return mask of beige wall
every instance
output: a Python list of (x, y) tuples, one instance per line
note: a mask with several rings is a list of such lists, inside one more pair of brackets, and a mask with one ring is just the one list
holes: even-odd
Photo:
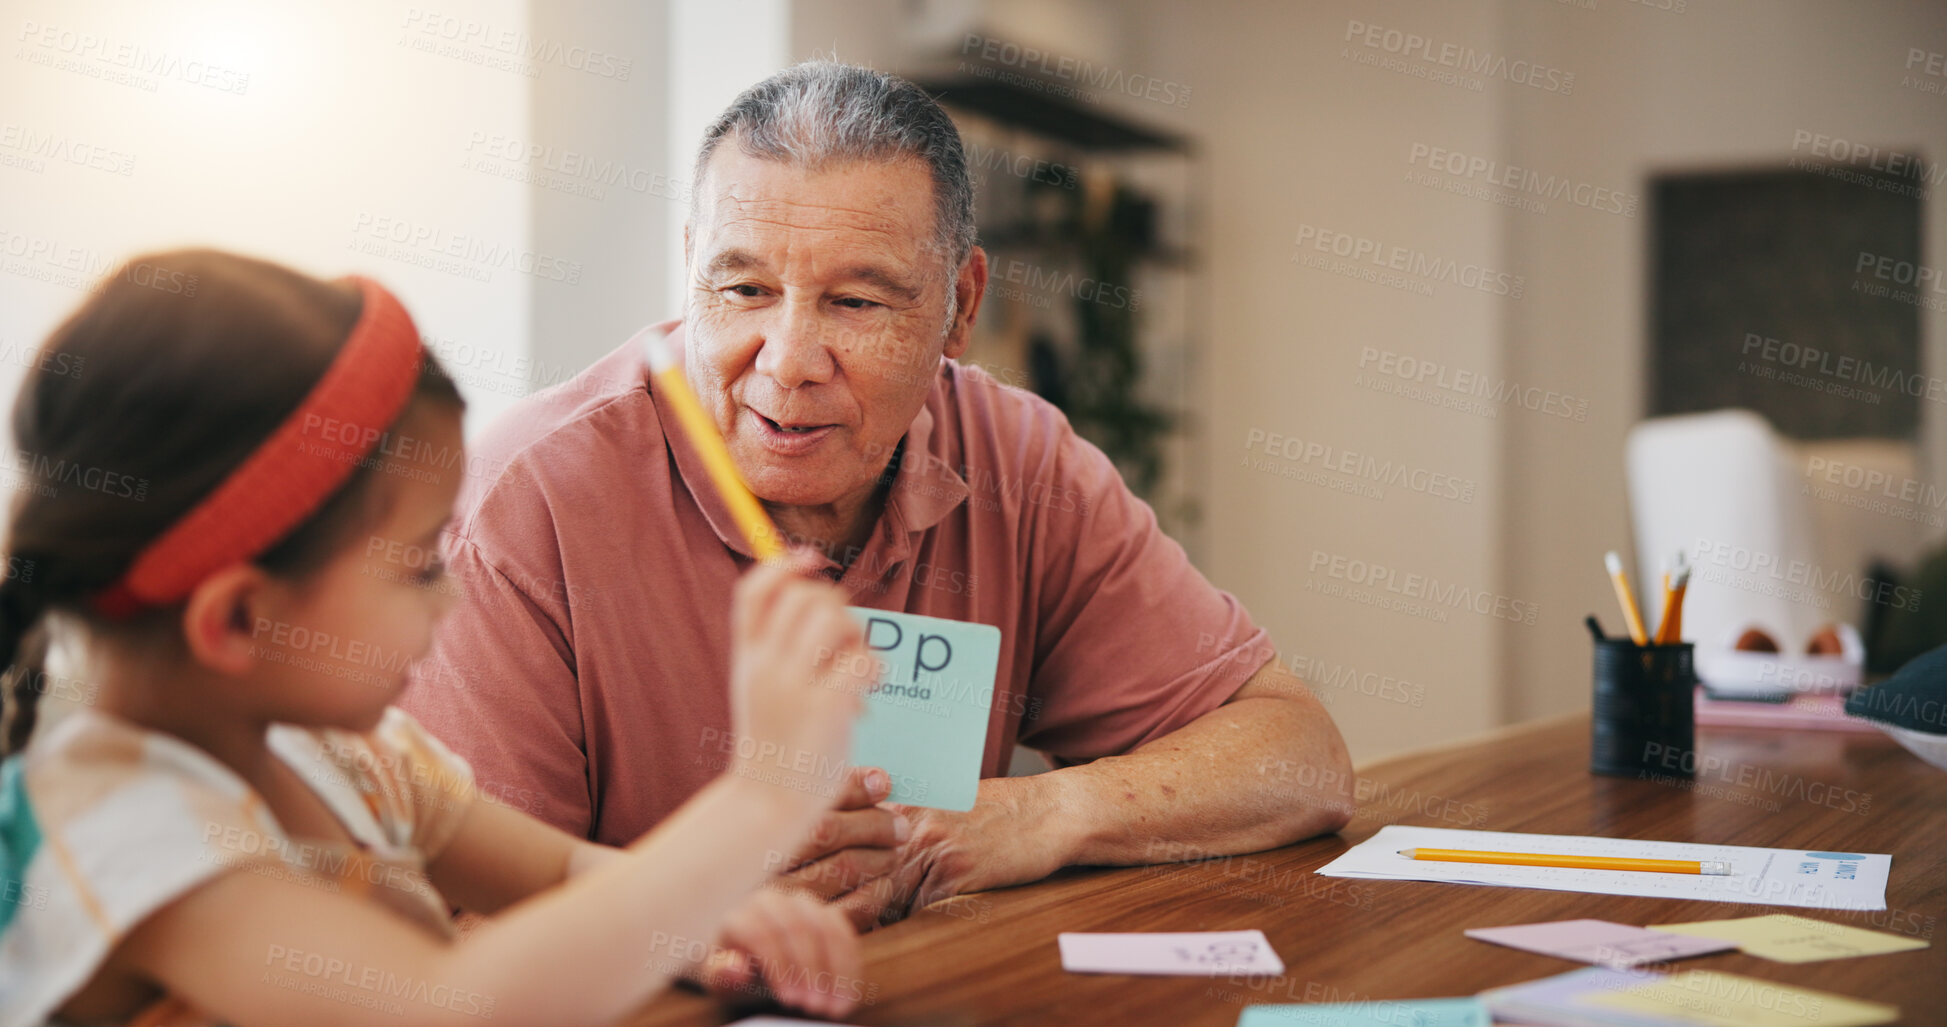
[(671, 254), (667, 242), (683, 220), (688, 167), (669, 147), (671, 78), (669, 13), (665, 4), (591, 5), (536, 3), (528, 5), (529, 29), (535, 39), (600, 40), (633, 58), (626, 80), (590, 75), (550, 75), (533, 80), (527, 133), (533, 144), (585, 156), (601, 167), (625, 171), (600, 173), (597, 196), (576, 188), (536, 188), (529, 191), (529, 221), (536, 248), (578, 253), (585, 264), (576, 289), (536, 289), (528, 329), (521, 333), (538, 357), (528, 377), (535, 388), (553, 385), (622, 344), (638, 327), (675, 315), (669, 296)]
[[(1502, 110), (1491, 83), (1485, 96), (1354, 63), (1342, 56), (1350, 20), (1393, 26), (1487, 50), (1501, 47), (1494, 4), (1264, 4), (1227, 5), (1224, 16), (1157, 2), (1150, 36), (1175, 57), (1194, 100), (1180, 118), (1208, 147), (1207, 383), (1210, 577), (1237, 594), (1310, 680), (1339, 682), (1319, 688), (1360, 760), (1485, 728), (1503, 717), (1499, 620), (1468, 610), (1444, 610), (1444, 622), (1361, 604), (1322, 590), (1350, 585), (1356, 561), (1390, 568), (1397, 588), (1414, 576), (1525, 602), (1529, 597), (1507, 588), (1500, 545), (1504, 497), (1500, 422), (1358, 387), (1361, 355), (1367, 347), (1488, 376), (1500, 375), (1504, 326), (1514, 301), (1440, 282), (1428, 297), (1298, 264), (1296, 241), (1305, 225), (1462, 263), (1518, 271), (1506, 253), (1500, 208), (1402, 181), (1414, 143), (1492, 154), (1502, 146)], [(1468, 503), (1387, 485), (1376, 499), (1283, 475), (1318, 472), (1320, 461), (1285, 460), (1245, 445), (1259, 431), (1298, 438), (1472, 483)], [(1566, 612), (1546, 608), (1514, 634), (1532, 639), (1572, 623)]]
[[(372, 2), (310, 8), (207, 0), (168, 8), (107, 0), (9, 4), (5, 58), (0, 63), (0, 185), (0, 347), (35, 347), (104, 273), (137, 252), (176, 246), (214, 244), (332, 276), (355, 271), (376, 276), (399, 293), (438, 352), (449, 357), (470, 401), (469, 428), (479, 427), (523, 392), (532, 296), (587, 292), (532, 274), (528, 187), (499, 173), (461, 165), (484, 156), (492, 139), (527, 140), (530, 76), (469, 60), (491, 56), (475, 45), (440, 54), (441, 32), (403, 6)], [(470, 8), (468, 18), (506, 32), (525, 29), (526, 3), (503, 0)], [(548, 260), (587, 261), (573, 240), (539, 250)], [(18, 359), (0, 361), (0, 386), (10, 398), (22, 368)], [(100, 58), (123, 48), (152, 73)], [(100, 153), (113, 173), (64, 157)], [(559, 79), (582, 74), (553, 65), (540, 73)], [(132, 85), (99, 76), (136, 71)]]
[[(1640, 197), (1653, 170), (1784, 162), (1799, 128), (1939, 158), (1947, 155), (1947, 100), (1900, 84), (1909, 47), (1947, 50), (1947, 24), (1923, 4), (1687, 3), (1682, 13), (1640, 3), (1484, 2), (1454, 5), (1246, 2), (1191, 10), (1159, 0), (1147, 6), (1137, 62), (1180, 68), (1197, 99), (1177, 120), (1208, 146), (1210, 227), (1209, 332), (1210, 575), (1244, 600), (1287, 651), (1316, 659), (1312, 679), (1372, 671), (1425, 687), (1421, 708), (1341, 687), (1322, 688), (1360, 760), (1438, 741), (1490, 724), (1585, 707), (1589, 648), (1579, 619), (1594, 610), (1616, 627), (1613, 598), (1598, 565), (1604, 549), (1630, 550), (1621, 447), (1642, 410), (1646, 206), (1631, 217), (1554, 201), (1541, 213), (1493, 204), (1406, 181), (1414, 145), (1439, 146)], [(1478, 481), (1476, 501), (1459, 505), (1389, 488), (1383, 500), (1362, 499), (1243, 466), (1250, 431), (1278, 431)], [(1292, 264), (1299, 225), (1317, 224), (1522, 276), (1520, 299), (1477, 295), (1442, 283), (1429, 298)], [(1352, 382), (1361, 348), (1371, 346), (1586, 402), (1586, 421), (1505, 407), (1491, 420), (1369, 391)], [(1306, 590), (1320, 550), (1473, 587), (1540, 608), (1534, 625), (1456, 611), (1437, 624)], [(1354, 63), (1345, 54), (1372, 51), (1344, 38), (1352, 19), (1574, 73), (1570, 95), (1488, 78), (1479, 92)], [(1940, 481), (1947, 419), (1929, 404), (1922, 464)], [(1928, 370), (1947, 364), (1941, 313), (1922, 312)], [(1947, 219), (1931, 204), (1923, 252), (1947, 253)]]
[[(1590, 81), (1571, 107), (1521, 95), (1510, 110), (1509, 159), (1638, 182), (1656, 172), (1782, 163), (1791, 156), (1795, 131), (1825, 133), (1939, 160), (1947, 157), (1947, 98), (1901, 85), (1909, 47), (1947, 51), (1947, 20), (1937, 5), (1886, 2), (1837, 5), (1802, 0), (1693, 3), (1680, 15), (1606, 0), (1599, 11), (1521, 4), (1522, 17), (1508, 19), (1510, 46), (1558, 54)], [(1569, 427), (1526, 418), (1509, 421), (1507, 518), (1510, 587), (1564, 614), (1613, 609), (1606, 583), (1595, 571), (1596, 553), (1627, 542), (1621, 452), (1625, 432), (1642, 408), (1647, 233), (1642, 219), (1554, 216), (1509, 219), (1511, 249), (1535, 276), (1534, 296), (1514, 309), (1505, 346), (1511, 375), (1597, 396), (1588, 425)], [(1521, 718), (1587, 705), (1587, 644), (1566, 627), (1538, 637), (1507, 631), (1509, 713)], [(1947, 419), (1938, 403), (1923, 408), (1923, 478), (1942, 482)], [(1936, 185), (1924, 209), (1923, 260), (1937, 266), (1947, 249), (1947, 224)], [(1936, 376), (1947, 366), (1947, 316), (1921, 311), (1925, 371)], [(1735, 362), (1738, 340), (1725, 341), (1725, 361)]]

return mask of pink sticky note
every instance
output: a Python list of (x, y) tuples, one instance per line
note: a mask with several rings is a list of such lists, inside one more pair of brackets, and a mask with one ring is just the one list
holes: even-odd
[(1582, 919), (1466, 930), (1467, 937), (1528, 951), (1613, 968), (1624, 968), (1644, 963), (1665, 961), (1736, 949), (1736, 944), (1718, 939), (1679, 935), (1680, 942), (1672, 944), (1668, 933), (1595, 919)]

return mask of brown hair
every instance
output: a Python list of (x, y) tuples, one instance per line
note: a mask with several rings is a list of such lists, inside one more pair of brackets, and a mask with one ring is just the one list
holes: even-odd
[[(12, 417), (15, 495), (7, 526), (7, 560), (0, 589), (0, 691), (13, 699), (3, 752), (18, 752), (32, 733), (37, 701), (46, 681), (44, 616), (57, 611), (117, 632), (164, 626), (181, 607), (148, 611), (124, 624), (104, 625), (89, 607), (90, 599), (121, 576), (142, 550), (227, 477), (302, 402), (333, 360), (361, 313), (361, 296), (350, 283), (328, 283), (267, 262), (212, 250), (184, 250), (139, 257), (110, 275), (96, 293), (48, 337), (17, 396)], [(370, 515), (366, 502), (375, 476), (367, 462), (311, 516), (253, 561), (273, 573), (299, 576), (321, 565)], [(409, 408), (428, 401), (463, 406), (454, 384), (428, 353)]]

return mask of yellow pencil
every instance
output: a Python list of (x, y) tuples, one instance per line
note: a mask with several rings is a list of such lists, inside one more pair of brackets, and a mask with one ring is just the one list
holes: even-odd
[(1731, 865), (1726, 861), (1697, 861), (1563, 855), (1425, 848), (1399, 849), (1399, 855), (1416, 860), (1585, 869), (1660, 872), (1725, 876), (1732, 874)]
[(1670, 606), (1672, 596), (1671, 573), (1666, 568), (1661, 575), (1661, 595), (1660, 612), (1657, 631), (1651, 636), (1653, 643), (1661, 645), (1669, 622)]
[(1690, 567), (1681, 551), (1674, 571), (1666, 575), (1666, 594), (1664, 607), (1656, 640), (1658, 644), (1673, 645), (1681, 642), (1682, 609), (1690, 573)]
[(1671, 610), (1663, 618), (1663, 628), (1657, 629), (1657, 640), (1664, 645), (1676, 645), (1684, 640), (1684, 592), (1690, 591), (1690, 559), (1679, 551), (1676, 555), (1676, 571), (1671, 572)]
[(640, 333), (643, 350), (652, 376), (708, 472), (757, 559), (769, 562), (785, 554), (778, 530), (742, 478), (722, 438), (687, 382), (685, 375), (666, 343), (668, 331), (651, 328)]
[(1649, 638), (1618, 554), (1611, 550), (1605, 556), (1605, 564), (1615, 589), (1625, 617), (1630, 636), (1639, 647), (1649, 645)]

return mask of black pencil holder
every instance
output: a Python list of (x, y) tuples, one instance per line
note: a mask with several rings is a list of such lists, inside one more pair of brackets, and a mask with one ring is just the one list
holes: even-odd
[(1696, 766), (1693, 690), (1696, 684), (1691, 643), (1639, 646), (1628, 638), (1600, 640), (1595, 646), (1593, 674), (1591, 773), (1631, 777), (1660, 776), (1694, 778)]

